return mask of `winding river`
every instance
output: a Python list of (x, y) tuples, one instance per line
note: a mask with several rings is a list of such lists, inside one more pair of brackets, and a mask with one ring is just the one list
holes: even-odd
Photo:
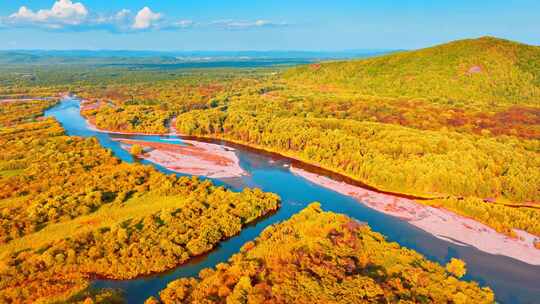
[[(242, 230), (240, 234), (223, 242), (213, 251), (190, 262), (168, 272), (126, 281), (98, 280), (93, 283), (95, 287), (123, 288), (128, 303), (143, 303), (147, 297), (154, 296), (171, 281), (180, 277), (197, 276), (200, 270), (228, 260), (244, 243), (257, 237), (262, 230), (270, 225), (287, 219), (314, 201), (320, 201), (324, 210), (345, 214), (360, 221), (369, 223), (373, 230), (382, 233), (390, 240), (418, 251), (429, 259), (445, 264), (452, 256), (462, 259), (467, 262), (468, 272), (464, 279), (477, 281), (492, 288), (495, 292), (498, 301), (505, 303), (534, 303), (540, 299), (540, 266), (534, 266), (505, 256), (488, 254), (472, 247), (442, 240), (398, 218), (387, 215), (366, 207), (355, 199), (315, 184), (291, 172), (289, 159), (257, 152), (249, 148), (235, 147), (241, 166), (250, 175), (236, 178), (218, 180), (212, 179), (214, 183), (237, 191), (247, 187), (257, 187), (265, 191), (277, 193), (282, 199), (282, 205), (278, 212)], [(120, 142), (112, 140), (119, 135), (98, 132), (89, 128), (85, 120), (79, 113), (79, 100), (69, 97), (45, 112), (46, 116), (53, 116), (62, 124), (68, 135), (86, 137), (95, 136), (104, 148), (111, 149), (116, 156), (127, 162), (139, 161), (146, 164), (150, 164), (168, 175), (172, 172), (158, 165), (142, 160), (137, 160), (120, 147)], [(130, 138), (149, 141), (171, 143), (171, 138), (180, 144), (181, 138), (170, 136), (130, 136)]]

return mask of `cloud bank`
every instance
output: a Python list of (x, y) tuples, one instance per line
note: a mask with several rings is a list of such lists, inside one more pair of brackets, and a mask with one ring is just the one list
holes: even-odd
[(15, 12), (7, 16), (0, 16), (0, 28), (15, 28), (19, 27), (30, 28), (37, 28), (61, 31), (75, 31), (104, 30), (112, 32), (133, 32), (167, 30), (183, 30), (197, 28), (212, 28), (226, 30), (245, 30), (263, 28), (288, 26), (287, 22), (279, 23), (261, 19), (252, 21), (246, 20), (233, 20), (229, 19), (206, 22), (197, 22), (190, 20), (167, 20), (164, 14), (153, 11), (150, 7), (146, 6), (135, 12), (128, 9), (123, 9), (112, 14), (103, 14), (92, 12), (81, 2), (75, 2), (71, 0), (56, 0), (50, 8), (35, 10), (23, 5)]

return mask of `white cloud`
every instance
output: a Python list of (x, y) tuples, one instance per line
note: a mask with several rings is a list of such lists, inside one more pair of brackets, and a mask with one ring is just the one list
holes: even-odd
[(115, 18), (119, 20), (122, 20), (130, 16), (131, 15), (131, 11), (128, 9), (122, 9), (115, 14)]
[(108, 29), (112, 31), (124, 32), (130, 30), (133, 17), (132, 12), (128, 9), (122, 9), (114, 14), (108, 15), (100, 15), (89, 20), (86, 25), (87, 28), (97, 28)]
[(159, 13), (155, 13), (148, 7), (144, 7), (139, 11), (135, 17), (132, 27), (134, 29), (142, 30), (144, 29), (148, 29), (154, 26), (155, 22), (159, 21), (162, 17), (163, 16)]
[(236, 20), (231, 19), (205, 22), (195, 22), (187, 19), (171, 20), (166, 20), (161, 13), (152, 11), (147, 5), (135, 13), (127, 8), (109, 14), (90, 12), (82, 2), (76, 2), (81, 0), (56, 0), (51, 8), (35, 10), (23, 5), (15, 12), (7, 16), (0, 16), (0, 30), (16, 27), (41, 28), (50, 30), (75, 31), (101, 30), (118, 33), (128, 33), (149, 30), (170, 30), (174, 31), (191, 29), (210, 28), (233, 30), (246, 30), (258, 28), (289, 26), (287, 23), (278, 23), (262, 19), (257, 19), (252, 21)]
[(59, 28), (65, 25), (77, 25), (82, 23), (88, 16), (88, 10), (82, 3), (78, 2), (74, 3), (70, 0), (58, 0), (53, 5), (51, 9), (42, 9), (35, 12), (25, 6), (21, 6), (17, 12), (12, 14), (8, 18), (9, 23), (36, 23), (55, 28)]
[(172, 25), (172, 27), (181, 28), (188, 28), (193, 26), (194, 24), (195, 23), (191, 20), (179, 20), (181, 21), (174, 22)]
[(258, 20), (254, 22), (255, 26), (262, 26), (269, 25), (272, 23), (266, 20)]
[[(148, 7), (143, 8), (134, 15), (129, 9), (122, 9), (112, 14), (91, 14), (84, 4), (75, 0), (57, 0), (50, 9), (42, 9), (35, 11), (25, 6), (21, 6), (18, 11), (6, 17), (0, 17), (0, 26), (7, 27), (38, 27), (54, 30), (105, 30), (113, 32), (131, 32), (150, 29), (159, 29), (157, 26), (162, 17), (161, 13), (154, 12)], [(185, 27), (189, 26), (187, 22), (183, 21), (174, 25), (174, 28)]]
[(238, 30), (244, 29), (257, 28), (268, 27), (272, 27), (287, 26), (287, 23), (279, 23), (273, 22), (266, 20), (261, 19), (253, 21), (246, 21), (224, 20), (220, 20), (212, 22), (211, 25), (217, 26), (222, 28), (231, 29), (240, 29)]

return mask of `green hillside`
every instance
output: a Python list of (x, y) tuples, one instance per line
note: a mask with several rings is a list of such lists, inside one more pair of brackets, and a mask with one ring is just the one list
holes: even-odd
[(540, 47), (527, 45), (490, 37), (484, 37), (478, 39), (462, 40), (416, 51), (406, 52), (362, 60), (325, 63), (318, 65), (303, 66), (289, 70), (285, 75), (286, 80), (294, 82), (332, 86), (369, 95), (396, 97), (423, 98), (445, 102), (450, 102), (456, 105), (479, 104), (489, 103), (493, 106), (504, 104), (540, 105)]

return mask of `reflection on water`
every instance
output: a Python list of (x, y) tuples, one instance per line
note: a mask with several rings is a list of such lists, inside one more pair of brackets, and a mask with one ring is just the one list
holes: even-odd
[[(262, 230), (267, 226), (287, 219), (314, 201), (320, 201), (323, 209), (345, 214), (360, 221), (369, 223), (372, 229), (387, 236), (389, 240), (397, 242), (401, 245), (417, 250), (428, 258), (444, 264), (453, 256), (467, 261), (468, 273), (465, 279), (473, 279), (491, 287), (495, 292), (498, 300), (507, 303), (535, 303), (540, 297), (540, 267), (530, 265), (505, 257), (488, 254), (467, 246), (462, 246), (441, 240), (403, 221), (368, 208), (351, 198), (314, 184), (289, 172), (290, 160), (244, 148), (234, 146), (241, 165), (250, 175), (238, 178), (211, 181), (217, 184), (238, 191), (246, 187), (257, 187), (265, 191), (277, 193), (282, 199), (282, 206), (278, 212), (242, 230), (239, 235), (221, 243), (214, 251), (168, 272), (133, 280), (120, 281), (100, 280), (93, 284), (97, 287), (111, 287), (124, 289), (128, 303), (141, 303), (148, 297), (156, 294), (172, 280), (182, 277), (196, 276), (201, 269), (214, 266), (218, 263), (227, 261), (230, 256), (237, 252), (244, 243), (257, 237)], [(86, 122), (79, 114), (78, 99), (67, 99), (46, 112), (46, 116), (53, 116), (60, 121), (69, 135), (86, 137), (95, 136), (104, 147), (111, 149), (116, 156), (127, 162), (134, 162), (133, 157), (119, 146), (121, 145), (112, 139), (127, 135), (112, 135), (101, 133), (88, 129)], [(181, 144), (181, 139), (171, 136), (130, 136), (140, 140)], [(143, 160), (142, 163), (150, 164), (168, 175), (172, 172), (158, 165)]]

